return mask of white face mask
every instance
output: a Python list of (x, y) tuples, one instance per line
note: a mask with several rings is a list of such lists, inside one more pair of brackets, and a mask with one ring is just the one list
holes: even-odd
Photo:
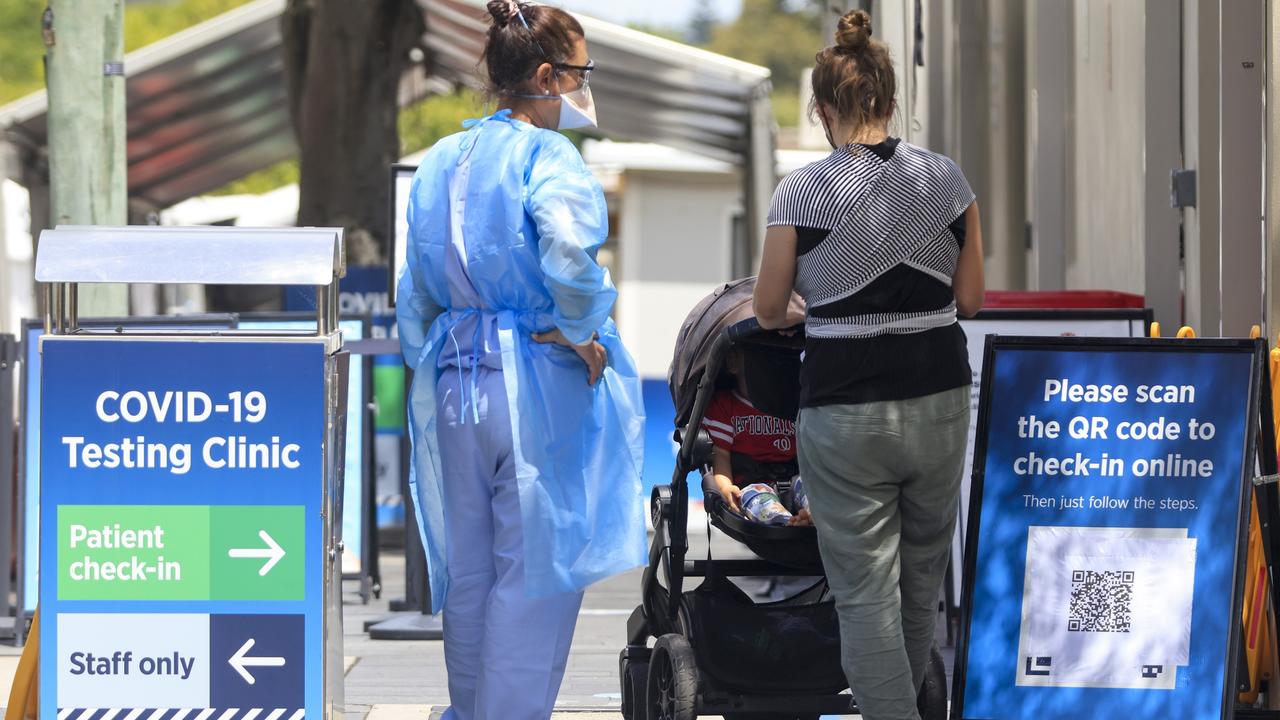
[(559, 95), (561, 101), (560, 114), (557, 130), (569, 130), (585, 128), (594, 128), (598, 126), (597, 116), (593, 98), (589, 85), (583, 85), (580, 89)]

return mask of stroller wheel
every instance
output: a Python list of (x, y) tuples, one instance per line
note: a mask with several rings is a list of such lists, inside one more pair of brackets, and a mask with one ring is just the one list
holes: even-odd
[(677, 634), (666, 634), (659, 638), (652, 651), (648, 668), (646, 705), (648, 713), (647, 720), (693, 720), (696, 716), (697, 687), (698, 683), (696, 662), (691, 645), (684, 636)]
[(647, 720), (646, 699), (646, 687), (648, 668), (648, 662), (643, 659), (634, 659), (626, 656), (628, 651), (624, 649), (620, 664), (621, 710), (624, 720)]
[(944, 660), (936, 643), (932, 648), (922, 687), (918, 696), (917, 707), (922, 720), (945, 720), (948, 712), (946, 671)]

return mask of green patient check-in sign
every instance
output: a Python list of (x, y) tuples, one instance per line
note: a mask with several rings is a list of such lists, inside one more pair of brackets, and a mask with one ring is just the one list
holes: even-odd
[(299, 506), (67, 506), (58, 508), (60, 600), (112, 599), (117, 600), (304, 600), (305, 507)]
[(41, 463), (41, 720), (96, 718), (110, 710), (118, 717), (151, 720), (294, 720), (322, 715), (324, 576), (331, 564), (325, 550), (323, 516), (326, 360), (323, 342), (100, 340), (50, 336), (43, 343)]

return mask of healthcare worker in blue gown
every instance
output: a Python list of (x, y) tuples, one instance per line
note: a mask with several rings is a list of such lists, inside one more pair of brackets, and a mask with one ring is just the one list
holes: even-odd
[(433, 610), (443, 609), (445, 655), (451, 704), (445, 720), (543, 720), (549, 717), (562, 679), (584, 587), (645, 562), (644, 510), (641, 493), (643, 413), (639, 376), (609, 317), (617, 293), (595, 254), (607, 235), (606, 198), (572, 142), (556, 130), (594, 125), (595, 113), (588, 83), (592, 68), (582, 27), (572, 16), (556, 8), (498, 0), (487, 4), (493, 18), (485, 50), (486, 67), (499, 110), (434, 145), (413, 179), (408, 212), (409, 248), (398, 286), (398, 327), (405, 359), (415, 372), (409, 411), (413, 445), (412, 488), (427, 555)]

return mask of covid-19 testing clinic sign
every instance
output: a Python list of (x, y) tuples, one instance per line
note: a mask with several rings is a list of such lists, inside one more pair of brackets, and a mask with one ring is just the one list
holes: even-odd
[(191, 720), (291, 720), (319, 716), (323, 695), (324, 532), (323, 528), (326, 350), (320, 339), (273, 343), (249, 340), (161, 341), (44, 337), (42, 348), (40, 675), (42, 720), (83, 717), (85, 711), (110, 710), (117, 719), (158, 717)]
[(1206, 720), (1228, 717), (1234, 692), (1231, 671), (1236, 666), (1246, 502), (1252, 483), (1262, 353), (1253, 341), (1188, 341), (1013, 338), (988, 338), (965, 571), (965, 622), (957, 665), (953, 717), (975, 719), (1095, 720), (1176, 717)]

